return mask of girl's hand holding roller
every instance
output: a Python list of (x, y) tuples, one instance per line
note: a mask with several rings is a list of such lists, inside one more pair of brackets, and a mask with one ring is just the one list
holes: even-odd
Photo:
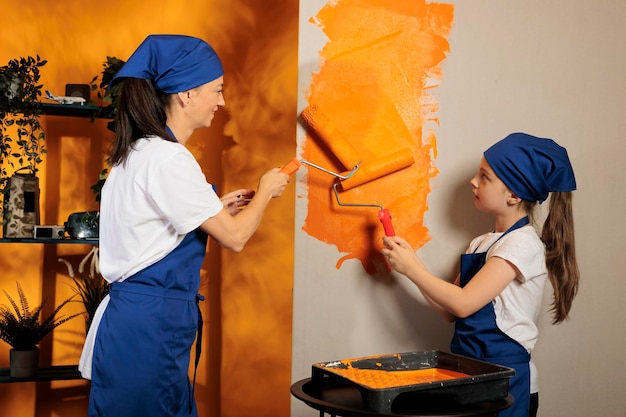
[(385, 257), (389, 265), (398, 272), (405, 275), (410, 275), (409, 271), (423, 269), (424, 265), (415, 253), (414, 249), (411, 246), (405, 239), (397, 236), (384, 236), (383, 239), (384, 248), (380, 251)]

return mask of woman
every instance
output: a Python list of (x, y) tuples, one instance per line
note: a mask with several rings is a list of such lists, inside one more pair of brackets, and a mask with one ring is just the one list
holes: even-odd
[(81, 374), (91, 381), (89, 416), (197, 416), (192, 386), (188, 377), (190, 350), (197, 333), (196, 366), (199, 353), (202, 323), (197, 302), (203, 298), (197, 294), (208, 235), (228, 249), (239, 252), (255, 232), (270, 200), (281, 195), (289, 179), (277, 167), (265, 173), (259, 182), (257, 191), (238, 190), (219, 198), (204, 176), (197, 162), (184, 145), (196, 129), (210, 126), (215, 112), (226, 104), (222, 94), (224, 81), (222, 65), (215, 51), (204, 40), (180, 35), (150, 35), (136, 50), (110, 84), (121, 84), (116, 119), (116, 138), (111, 157), (112, 168), (102, 191), (100, 221), (100, 270), (110, 284), (110, 294), (101, 304), (87, 338), (80, 363)]

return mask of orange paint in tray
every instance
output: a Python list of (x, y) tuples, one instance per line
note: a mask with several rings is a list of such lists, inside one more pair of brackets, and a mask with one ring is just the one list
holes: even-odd
[[(325, 143), (309, 131), (302, 147), (302, 157), (337, 172), (351, 169), (355, 160), (362, 163), (365, 174), (367, 161), (381, 161), (396, 154), (413, 164), (364, 184), (346, 186), (341, 192), (341, 201), (347, 203), (371, 203), (383, 206), (391, 212), (396, 233), (405, 238), (417, 249), (429, 240), (428, 229), (422, 224), (430, 189), (429, 182), (437, 173), (433, 160), (436, 156), (436, 137), (432, 130), (438, 124), (436, 102), (430, 94), (441, 78), (440, 65), (449, 49), (447, 40), (453, 17), (453, 6), (417, 0), (399, 0), (392, 2), (377, 0), (337, 0), (327, 4), (311, 20), (329, 39), (320, 52), (320, 71), (313, 75), (307, 99), (309, 104), (321, 110), (342, 140), (341, 153), (331, 138)], [(379, 251), (384, 233), (375, 209), (339, 206), (331, 190), (336, 178), (309, 168), (306, 178), (308, 209), (303, 230), (311, 236), (337, 247), (345, 255), (336, 262), (337, 269), (347, 259), (358, 259), (369, 274), (387, 269)], [(358, 171), (349, 181), (358, 181)]]
[(399, 387), (421, 384), (428, 384), (437, 382), (469, 377), (468, 374), (440, 368), (432, 368), (413, 370), (400, 370), (394, 371), (374, 370), (351, 368), (345, 369), (333, 369), (333, 372), (360, 385), (373, 389), (381, 389)]

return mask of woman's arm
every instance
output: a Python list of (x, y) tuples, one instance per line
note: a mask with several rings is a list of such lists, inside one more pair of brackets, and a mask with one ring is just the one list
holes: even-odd
[(279, 172), (279, 168), (274, 168), (264, 174), (259, 183), (258, 190), (254, 193), (247, 192), (239, 203), (233, 201), (233, 192), (224, 197), (225, 208), (216, 215), (204, 221), (200, 227), (204, 231), (222, 246), (235, 252), (240, 252), (258, 228), (266, 208), (271, 200), (280, 196), (289, 180), (286, 174)]

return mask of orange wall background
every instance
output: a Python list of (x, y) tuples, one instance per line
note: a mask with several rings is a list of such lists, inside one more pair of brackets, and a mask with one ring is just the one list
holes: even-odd
[[(15, 57), (38, 54), (49, 62), (42, 69), (41, 83), (55, 94), (64, 94), (65, 83), (86, 83), (99, 74), (107, 55), (125, 59), (149, 33), (179, 33), (202, 37), (215, 47), (225, 66), (226, 111), (219, 113), (210, 129), (196, 132), (189, 145), (210, 180), (222, 193), (239, 187), (256, 188), (259, 176), (272, 166), (280, 166), (294, 156), (296, 123), (298, 0), (239, 1), (235, 3), (196, 0), (148, 2), (143, 0), (134, 2), (110, 1), (105, 4), (67, 0), (62, 2), (1, 0), (0, 4), (5, 23), (0, 28), (0, 66)], [(285, 416), (289, 415), (293, 262), (294, 189), (290, 186), (281, 198), (272, 202), (258, 232), (241, 254), (232, 254), (211, 243), (204, 266), (201, 292), (207, 297), (202, 306), (205, 320), (204, 350), (198, 373), (196, 395), (200, 416)], [(101, 119), (92, 124), (88, 119), (43, 117), (48, 154), (40, 170), (42, 224), (62, 224), (71, 212), (96, 209), (89, 187), (96, 181), (112, 136)], [(75, 265), (90, 248), (86, 245), (49, 245), (3, 244), (0, 248), (0, 288), (16, 295), (15, 281), (19, 281), (33, 306), (46, 297), (49, 312), (57, 301), (72, 295), (71, 282), (58, 258), (63, 257)], [(88, 387), (85, 381), (0, 384), (1, 415), (79, 417), (86, 414)], [(84, 338), (84, 322), (79, 318), (61, 326), (41, 344), (41, 366), (77, 363)], [(0, 344), (0, 367), (8, 367), (9, 345)], [(81, 310), (77, 303), (64, 310), (66, 314)], [(7, 301), (1, 293), (0, 304)]]

